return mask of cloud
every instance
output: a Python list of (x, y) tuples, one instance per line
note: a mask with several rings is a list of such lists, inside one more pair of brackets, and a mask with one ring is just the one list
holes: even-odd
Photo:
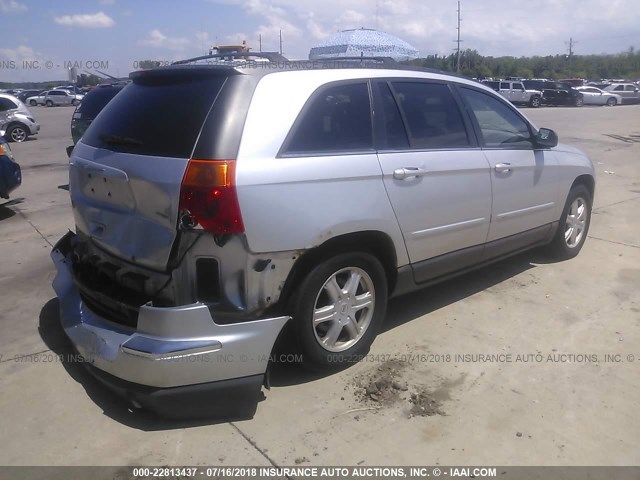
[(182, 50), (188, 46), (191, 43), (188, 39), (180, 37), (169, 37), (165, 35), (158, 29), (154, 29), (148, 33), (147, 37), (138, 43), (143, 46), (148, 46), (156, 48), (163, 48), (176, 51), (177, 50)]
[[(579, 8), (569, 0), (529, 0), (524, 7), (517, 2), (507, 5), (496, 0), (466, 1), (462, 2), (461, 36), (464, 41), (461, 47), (478, 50), (483, 55), (502, 55), (523, 56), (558, 54), (565, 53), (565, 43), (571, 37), (579, 42), (576, 52), (586, 54), (608, 51), (612, 53), (624, 51), (631, 45), (640, 46), (640, 11), (635, 0), (582, 0)], [(397, 36), (415, 46), (423, 55), (452, 53), (455, 47), (457, 16), (457, 2), (420, 2), (410, 0), (208, 0), (214, 4), (235, 5), (259, 21), (258, 25), (248, 38), (253, 48), (257, 35), (262, 34), (263, 49), (277, 49), (279, 32), (282, 28), (285, 54), (291, 58), (306, 58), (309, 48), (336, 31), (360, 27), (375, 28)]]
[(54, 18), (54, 21), (58, 24), (65, 26), (74, 26), (84, 28), (108, 28), (114, 26), (115, 24), (114, 20), (103, 12), (102, 11), (94, 14), (82, 14), (66, 15)]
[(5, 13), (22, 13), (28, 10), (27, 6), (18, 2), (15, 0), (0, 0), (0, 12)]
[(0, 48), (0, 58), (11, 60), (27, 60), (36, 59), (39, 55), (30, 47), (25, 45), (21, 45), (13, 49), (9, 48)]

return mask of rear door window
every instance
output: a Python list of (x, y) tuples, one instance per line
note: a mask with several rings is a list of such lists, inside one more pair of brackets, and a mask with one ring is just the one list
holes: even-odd
[(293, 128), (292, 133), (285, 143), (284, 151), (288, 154), (303, 153), (324, 153), (373, 149), (373, 141), (369, 90), (366, 82), (341, 84), (322, 89), (314, 94), (303, 108), (300, 115)]
[(404, 125), (400, 111), (387, 82), (383, 81), (377, 81), (373, 83), (376, 96), (379, 103), (376, 107), (376, 112), (381, 109), (382, 115), (376, 115), (376, 123), (377, 127), (376, 134), (376, 147), (382, 150), (389, 149), (407, 149), (409, 146), (408, 136)]
[(98, 117), (92, 123), (83, 137), (82, 142), (95, 147), (143, 155), (170, 157), (189, 158), (208, 113), (216, 97), (221, 90), (227, 77), (223, 75), (191, 75), (187, 72), (161, 72), (137, 78), (110, 101)]
[(404, 118), (404, 122), (408, 129), (411, 148), (420, 149), (454, 148), (470, 146), (470, 141), (459, 108), (447, 84), (440, 84), (424, 82), (399, 82), (392, 82), (394, 94)]

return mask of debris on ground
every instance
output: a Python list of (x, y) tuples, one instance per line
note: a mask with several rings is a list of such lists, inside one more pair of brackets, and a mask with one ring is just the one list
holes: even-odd
[(356, 390), (356, 396), (360, 401), (369, 404), (374, 403), (387, 406), (393, 404), (400, 399), (400, 393), (408, 390), (406, 383), (401, 381), (401, 373), (407, 364), (399, 360), (393, 359), (385, 362), (374, 370), (373, 373), (356, 378), (355, 382)]
[(442, 403), (434, 398), (431, 392), (423, 390), (416, 393), (412, 393), (409, 400), (412, 405), (409, 416), (424, 416), (445, 415), (441, 408), (442, 407)]

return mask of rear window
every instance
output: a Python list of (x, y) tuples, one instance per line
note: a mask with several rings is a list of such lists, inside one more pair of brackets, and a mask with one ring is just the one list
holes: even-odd
[(76, 112), (81, 113), (83, 118), (90, 119), (94, 119), (104, 107), (116, 94), (122, 90), (122, 88), (116, 88), (107, 87), (103, 88), (98, 88), (92, 91), (85, 96), (80, 104), (77, 108)]
[(216, 97), (222, 88), (227, 77), (223, 76), (177, 74), (169, 75), (150, 75), (135, 80), (110, 101), (98, 117), (90, 126), (81, 141), (91, 146), (115, 151), (154, 156), (187, 158), (191, 156), (201, 128)]

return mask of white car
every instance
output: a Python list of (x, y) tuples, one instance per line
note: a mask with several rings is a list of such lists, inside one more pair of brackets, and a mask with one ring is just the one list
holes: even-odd
[(616, 94), (622, 97), (622, 103), (627, 104), (632, 104), (640, 102), (640, 90), (636, 84), (630, 83), (613, 83), (603, 89), (608, 92)]
[(582, 93), (585, 106), (586, 105), (602, 105), (613, 106), (622, 104), (622, 98), (620, 95), (605, 91), (593, 86), (583, 86), (575, 88)]
[(43, 92), (40, 95), (28, 98), (27, 103), (32, 106), (41, 105), (51, 106), (64, 105), (77, 105), (85, 95), (77, 95), (61, 89), (55, 89)]

